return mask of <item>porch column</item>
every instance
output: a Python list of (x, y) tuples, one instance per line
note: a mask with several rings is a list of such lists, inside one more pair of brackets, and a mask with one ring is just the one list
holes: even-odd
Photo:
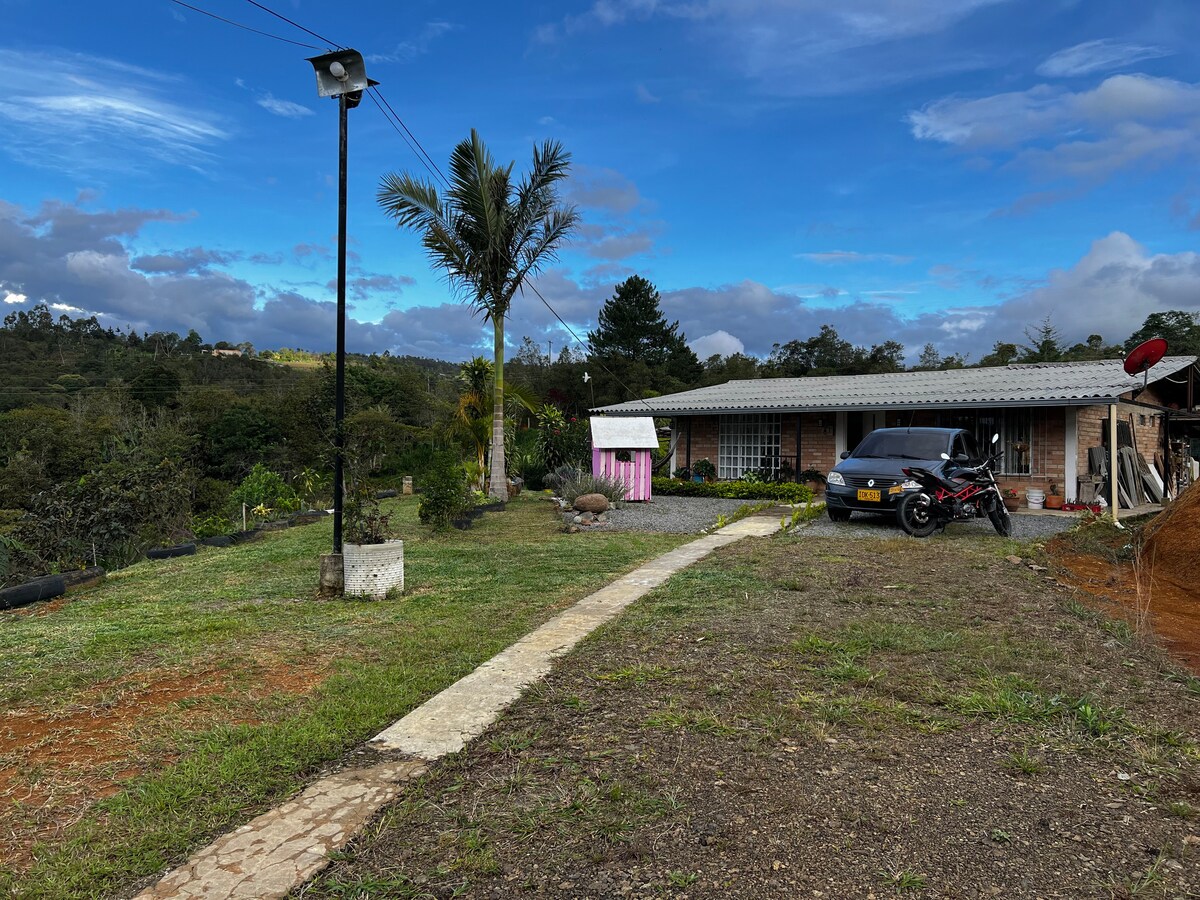
[(1064, 483), (1063, 492), (1066, 497), (1078, 498), (1078, 408), (1073, 406), (1066, 406), (1065, 411)]
[(1109, 410), (1109, 462), (1110, 496), (1111, 511), (1114, 523), (1120, 527), (1119, 518), (1119, 503), (1118, 480), (1119, 472), (1117, 455), (1117, 404), (1111, 404)]

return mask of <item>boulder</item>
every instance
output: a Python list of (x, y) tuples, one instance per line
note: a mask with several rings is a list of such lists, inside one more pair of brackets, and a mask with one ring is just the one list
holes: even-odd
[(597, 514), (606, 512), (609, 508), (609, 501), (602, 494), (594, 493), (581, 495), (575, 500), (574, 507), (577, 510)]

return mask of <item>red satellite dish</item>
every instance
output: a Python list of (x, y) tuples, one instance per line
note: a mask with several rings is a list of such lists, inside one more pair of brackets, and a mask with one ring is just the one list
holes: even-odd
[(1163, 359), (1166, 354), (1168, 347), (1167, 340), (1160, 338), (1152, 338), (1140, 344), (1129, 353), (1124, 362), (1124, 371), (1130, 375), (1143, 374)]
[(1138, 345), (1127, 356), (1123, 365), (1125, 372), (1129, 375), (1143, 374), (1143, 392), (1148, 384), (1148, 371), (1164, 358), (1168, 348), (1167, 340), (1160, 338), (1152, 338)]

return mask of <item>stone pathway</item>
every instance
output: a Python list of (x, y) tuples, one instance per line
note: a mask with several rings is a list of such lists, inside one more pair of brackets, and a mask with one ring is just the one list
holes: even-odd
[(134, 900), (165, 900), (169, 898), (281, 898), (325, 867), (329, 854), (347, 844), (377, 811), (397, 797), (408, 781), (425, 772), (427, 763), (458, 751), (487, 728), (530, 685), (549, 672), (554, 659), (566, 653), (583, 638), (674, 574), (719, 548), (751, 536), (768, 536), (779, 529), (778, 517), (752, 516), (670, 551), (595, 592), (526, 636), (377, 735), (370, 745), (382, 751), (398, 751), (412, 758), (332, 774), (314, 783), (294, 799), (262, 815), (197, 852), (187, 862), (138, 895)]

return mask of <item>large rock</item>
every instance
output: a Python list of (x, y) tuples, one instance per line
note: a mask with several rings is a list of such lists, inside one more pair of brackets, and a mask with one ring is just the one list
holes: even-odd
[(574, 508), (582, 512), (589, 512), (597, 514), (605, 512), (609, 509), (609, 502), (606, 497), (601, 494), (596, 493), (580, 495), (574, 503)]

